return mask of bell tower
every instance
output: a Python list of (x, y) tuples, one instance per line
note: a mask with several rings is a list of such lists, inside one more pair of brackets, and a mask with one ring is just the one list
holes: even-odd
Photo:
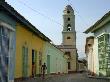
[(67, 67), (68, 73), (72, 73), (77, 71), (77, 61), (78, 57), (77, 59), (78, 55), (77, 57), (76, 41), (76, 37), (75, 24), (75, 17), (73, 8), (69, 5), (67, 5), (64, 10), (63, 13), (63, 24), (62, 39), (62, 43), (63, 44), (56, 46), (64, 52), (64, 56), (67, 60)]
[(75, 24), (75, 17), (73, 8), (69, 5), (67, 5), (64, 10), (63, 13), (63, 26), (62, 37), (63, 35), (62, 45), (72, 45), (76, 46), (76, 37)]

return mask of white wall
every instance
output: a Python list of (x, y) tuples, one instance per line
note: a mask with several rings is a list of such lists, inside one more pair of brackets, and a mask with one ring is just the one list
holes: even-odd
[(98, 40), (95, 36), (94, 40), (93, 51), (93, 65), (94, 69), (93, 67), (93, 72), (98, 75), (99, 75), (99, 66), (98, 53)]

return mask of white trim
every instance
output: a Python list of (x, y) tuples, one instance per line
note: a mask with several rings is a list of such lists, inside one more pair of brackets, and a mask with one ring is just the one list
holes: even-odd
[(4, 22), (0, 21), (0, 25), (1, 25), (13, 31), (15, 31), (15, 29), (13, 28), (11, 28), (13, 27), (8, 24)]

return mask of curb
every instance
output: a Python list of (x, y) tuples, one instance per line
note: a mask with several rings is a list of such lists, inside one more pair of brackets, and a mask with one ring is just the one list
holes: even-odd
[(93, 76), (88, 75), (89, 78), (97, 79), (101, 79), (110, 80), (110, 77), (105, 77)]

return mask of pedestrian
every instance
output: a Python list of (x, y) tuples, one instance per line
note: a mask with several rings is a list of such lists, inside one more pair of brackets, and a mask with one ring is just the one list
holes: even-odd
[(47, 68), (45, 63), (44, 63), (41, 68), (42, 74), (42, 78), (45, 79), (45, 73)]

